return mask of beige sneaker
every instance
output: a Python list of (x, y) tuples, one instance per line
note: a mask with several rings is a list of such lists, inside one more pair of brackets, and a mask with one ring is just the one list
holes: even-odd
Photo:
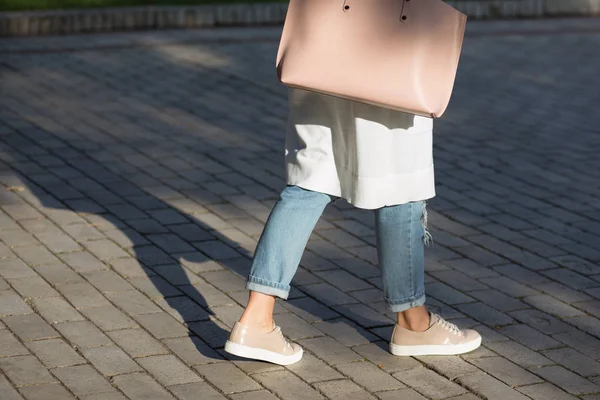
[(284, 337), (279, 326), (274, 325), (273, 331), (266, 333), (261, 332), (256, 329), (237, 322), (234, 326), (229, 339), (226, 343), (225, 348), (227, 352), (241, 357), (266, 361), (276, 364), (283, 365), (289, 365), (298, 362), (302, 357), (303, 353), (303, 349), (296, 344), (288, 342)]
[(481, 345), (481, 337), (476, 331), (468, 329), (461, 330), (455, 325), (446, 321), (438, 315), (434, 313), (430, 313), (431, 319), (430, 326), (425, 332), (417, 332), (406, 329), (396, 324), (392, 336), (392, 340), (390, 343), (390, 352), (395, 355), (404, 356), (431, 355), (453, 355), (466, 353), (476, 349)]

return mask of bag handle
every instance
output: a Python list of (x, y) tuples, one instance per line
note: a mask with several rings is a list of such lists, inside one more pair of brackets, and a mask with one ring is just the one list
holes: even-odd
[[(408, 18), (408, 3), (412, 0), (401, 0), (402, 2), (402, 7), (401, 11), (400, 20), (402, 22), (406, 22)], [(350, 11), (351, 7), (349, 3), (350, 3), (350, 0), (344, 0), (343, 5), (343, 11), (346, 12)]]

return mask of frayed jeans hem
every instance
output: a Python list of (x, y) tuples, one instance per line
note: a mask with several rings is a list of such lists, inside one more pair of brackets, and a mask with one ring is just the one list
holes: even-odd
[(249, 276), (246, 286), (246, 289), (264, 294), (269, 295), (275, 296), (285, 300), (287, 299), (289, 295), (290, 287), (276, 282), (272, 282), (264, 279), (255, 277), (253, 276)]
[(386, 299), (387, 305), (387, 309), (392, 312), (402, 312), (407, 310), (413, 308), (421, 306), (425, 304), (426, 298), (425, 293), (421, 293), (406, 299), (400, 300), (396, 300)]

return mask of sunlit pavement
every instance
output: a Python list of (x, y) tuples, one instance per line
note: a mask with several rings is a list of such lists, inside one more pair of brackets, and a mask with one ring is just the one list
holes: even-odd
[(464, 47), (453, 99), (446, 115), (436, 123), (434, 153), (438, 196), (429, 202), (429, 222), (435, 242), (426, 252), (428, 306), (462, 328), (473, 327), (483, 335), (483, 347), (464, 356), (401, 358), (386, 353), (394, 316), (385, 310), (376, 258), (372, 214), (339, 201), (328, 208), (310, 240), (289, 300), (278, 304), (276, 319), (285, 334), (305, 348), (304, 360), (290, 368), (231, 358), (222, 350), (229, 330), (240, 315), (248, 295), (243, 286), (252, 252), (277, 194), (283, 187), (283, 147), (286, 113), (286, 89), (276, 82), (274, 67), (279, 28), (176, 31), (0, 40), (0, 358), (2, 399), (84, 400), (155, 399), (249, 400), (352, 399), (600, 399), (600, 121), (600, 20), (472, 22)]

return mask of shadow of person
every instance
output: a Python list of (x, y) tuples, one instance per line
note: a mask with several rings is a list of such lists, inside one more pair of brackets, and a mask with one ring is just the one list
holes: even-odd
[[(199, 352), (210, 359), (222, 358), (213, 350), (222, 348), (234, 323), (240, 316), (247, 297), (242, 277), (248, 274), (252, 252), (278, 192), (284, 187), (282, 149), (285, 125), (285, 107), (266, 110), (262, 103), (247, 101), (265, 89), (219, 69), (181, 63), (151, 49), (132, 51), (62, 53), (41, 67), (36, 56), (20, 55), (4, 58), (11, 68), (1, 79), (5, 96), (0, 100), (0, 150), (2, 157), (0, 181), (6, 189), (0, 197), (1, 204), (31, 204), (50, 220), (46, 223), (73, 233), (78, 242), (72, 251), (89, 250), (162, 308), (146, 315), (133, 313), (133, 318), (152, 333), (156, 324), (143, 324), (164, 309), (160, 338), (169, 338), (169, 324), (183, 323)], [(126, 256), (116, 257), (92, 249), (91, 241), (110, 239), (126, 250)], [(134, 263), (136, 274), (129, 276), (117, 265), (124, 262)], [(344, 315), (354, 321), (366, 321), (348, 309)], [(232, 86), (239, 90), (238, 96), (230, 96)], [(285, 96), (270, 95), (285, 104)], [(116, 304), (127, 313), (128, 303)], [(149, 80), (148, 75), (164, 79)], [(305, 296), (300, 287), (297, 296)]]

